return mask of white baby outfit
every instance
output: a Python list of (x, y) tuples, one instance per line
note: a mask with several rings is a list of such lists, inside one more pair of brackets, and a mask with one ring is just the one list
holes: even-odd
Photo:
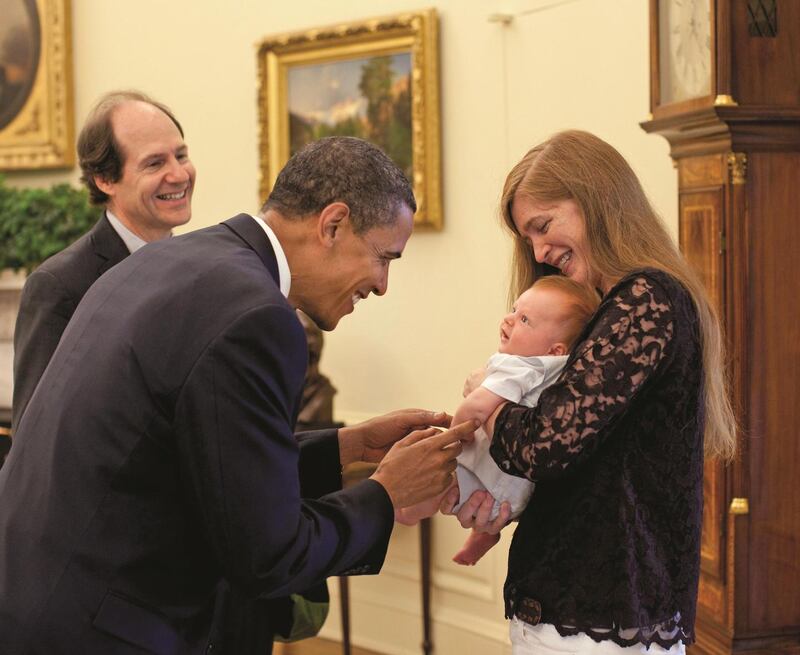
[[(458, 456), (457, 477), (460, 493), (459, 504), (454, 508), (456, 512), (475, 490), (488, 490), (496, 501), (492, 510), (491, 520), (497, 516), (501, 502), (510, 502), (512, 518), (518, 516), (526, 505), (533, 491), (534, 484), (525, 478), (510, 475), (501, 471), (489, 453), (490, 439), (482, 427), (475, 431), (475, 441), (464, 445), (462, 453)], [(567, 356), (535, 356), (527, 357), (497, 353), (491, 356), (487, 364), (487, 375), (481, 386), (510, 401), (530, 407), (535, 406), (542, 391), (558, 378), (567, 360)]]

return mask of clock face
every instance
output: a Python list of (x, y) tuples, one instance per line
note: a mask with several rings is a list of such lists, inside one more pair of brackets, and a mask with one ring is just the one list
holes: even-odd
[(659, 0), (659, 38), (660, 104), (664, 105), (692, 98), (711, 95), (711, 0)]

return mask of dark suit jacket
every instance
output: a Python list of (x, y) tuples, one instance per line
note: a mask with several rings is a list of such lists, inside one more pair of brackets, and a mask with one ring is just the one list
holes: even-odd
[(306, 366), (306, 345), (302, 327), (274, 281), (277, 268), (267, 237), (251, 217), (241, 215), (225, 224), (149, 245), (111, 269), (85, 294), (22, 418), (7, 463), (0, 473), (0, 648), (3, 655), (77, 653), (178, 655), (203, 652), (220, 619), (213, 615), (215, 587), (223, 577), (249, 597), (272, 598), (303, 590), (331, 575), (377, 572), (382, 564), (393, 523), (392, 505), (383, 488), (373, 480), (305, 502), (300, 495), (322, 493), (341, 483), (336, 431), (295, 440), (292, 430)]
[(64, 250), (46, 260), (28, 277), (23, 290), (14, 336), (14, 388), (12, 404), (12, 432), (15, 428), (63, 333), (78, 304), (91, 285), (106, 271), (129, 255), (127, 248), (104, 214), (92, 229)]

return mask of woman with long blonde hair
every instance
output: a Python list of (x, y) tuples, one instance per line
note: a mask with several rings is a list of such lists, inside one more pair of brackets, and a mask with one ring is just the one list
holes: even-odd
[[(699, 569), (704, 455), (732, 458), (737, 432), (726, 389), (723, 343), (718, 319), (702, 285), (665, 230), (628, 163), (614, 148), (590, 133), (567, 130), (531, 149), (507, 176), (502, 199), (503, 219), (515, 238), (513, 297), (548, 269), (600, 290), (604, 300), (576, 342), (559, 381), (543, 392), (535, 409), (506, 403), (486, 426), (493, 439), (490, 452), (501, 469), (537, 482), (536, 492), (520, 519), (511, 548), (505, 594), (514, 654), (551, 652), (598, 653), (658, 652), (681, 653), (693, 642)], [(486, 519), (493, 499), (477, 494), (458, 511), (462, 525), (493, 533), (508, 516)]]

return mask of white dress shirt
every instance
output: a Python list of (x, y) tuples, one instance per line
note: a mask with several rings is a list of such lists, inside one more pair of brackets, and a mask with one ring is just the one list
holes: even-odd
[(146, 244), (147, 242), (131, 231), (110, 211), (106, 209), (106, 214), (113, 228), (121, 238), (128, 250), (131, 254)]
[(291, 284), (291, 276), (287, 258), (283, 249), (277, 237), (274, 232), (261, 217), (252, 215), (255, 221), (263, 228), (269, 239), (274, 250), (277, 262), (279, 275), (279, 285), (281, 293), (288, 298)]

